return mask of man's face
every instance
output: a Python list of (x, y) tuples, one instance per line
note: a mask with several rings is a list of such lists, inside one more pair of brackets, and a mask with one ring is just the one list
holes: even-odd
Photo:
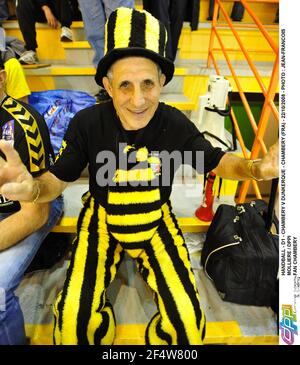
[(146, 126), (153, 116), (157, 108), (162, 87), (165, 81), (165, 77), (163, 74), (159, 76), (157, 65), (150, 60), (142, 57), (128, 57), (115, 62), (112, 67), (112, 81), (105, 77), (102, 80), (107, 91), (112, 98), (114, 106), (123, 126), (127, 130), (137, 130)]

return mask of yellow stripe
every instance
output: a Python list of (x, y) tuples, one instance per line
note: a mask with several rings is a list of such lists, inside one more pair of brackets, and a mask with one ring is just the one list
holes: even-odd
[[(128, 47), (131, 31), (132, 26), (131, 25), (132, 9), (126, 8), (122, 8), (121, 14), (119, 10), (117, 12), (116, 23), (114, 32), (115, 48), (124, 48)], [(122, 32), (118, 31), (118, 29), (122, 29)]]
[(159, 27), (159, 23), (154, 17), (150, 16), (147, 13), (146, 20), (146, 28), (145, 32), (146, 40), (145, 38), (146, 44), (146, 48), (151, 50), (157, 53), (159, 53), (159, 38), (160, 32)]
[(107, 36), (108, 34), (107, 29), (108, 21), (106, 21), (105, 26), (105, 31), (104, 35), (105, 33), (104, 48), (104, 56), (107, 52)]
[(152, 229), (147, 231), (143, 231), (136, 233), (124, 233), (126, 234), (119, 233), (115, 233), (113, 234), (116, 239), (121, 242), (127, 243), (140, 242), (148, 240), (150, 240), (154, 234), (156, 230), (156, 227)]
[[(105, 262), (107, 259), (107, 254), (110, 244), (107, 228), (106, 221), (106, 213), (104, 207), (99, 207), (98, 212), (98, 238), (99, 236), (98, 249), (99, 255), (97, 268), (96, 275), (96, 283), (95, 287), (93, 300), (92, 305), (92, 316), (89, 321), (88, 326), (88, 338), (89, 344), (94, 344), (94, 337), (96, 330), (100, 327), (103, 317), (103, 316), (98, 310), (100, 303), (101, 296), (101, 292), (104, 287), (104, 278), (106, 277), (105, 266)], [(113, 319), (111, 318), (111, 325), (106, 335), (102, 340), (102, 345), (106, 344), (109, 345), (111, 344), (115, 334), (115, 331), (113, 323)], [(113, 263), (110, 268), (110, 273), (113, 279), (116, 273), (116, 265), (120, 260), (120, 253), (122, 250), (120, 246), (115, 252), (113, 259)], [(108, 313), (110, 318), (112, 314)], [(105, 312), (109, 312), (108, 308)], [(104, 305), (105, 303), (105, 297), (104, 299)]]
[(150, 203), (161, 200), (160, 199), (160, 194), (159, 189), (153, 189), (155, 190), (140, 192), (122, 192), (124, 193), (110, 191), (108, 197), (108, 203), (111, 204), (117, 205), (121, 204), (126, 205), (135, 203), (137, 204)]
[[(190, 266), (190, 260), (189, 258), (187, 249), (183, 246), (183, 241), (184, 243), (182, 236), (177, 233), (179, 233), (177, 228), (176, 228), (174, 220), (172, 216), (171, 217), (171, 212), (169, 207), (166, 203), (162, 207), (163, 215), (163, 219), (165, 222), (168, 230), (172, 236), (176, 245), (178, 250), (178, 254), (182, 261)], [(193, 284), (196, 294), (198, 300), (200, 303), (200, 297), (197, 288), (194, 275), (193, 274), (191, 270), (188, 270), (190, 283), (191, 282)], [(205, 322), (204, 317), (204, 313), (202, 310), (202, 318), (200, 324), (200, 328), (199, 328), (201, 332), (202, 333)], [(186, 328), (188, 334), (188, 328)]]
[[(84, 279), (84, 271), (87, 257), (89, 233), (87, 229), (91, 220), (94, 208), (94, 200), (91, 199), (90, 207), (86, 210), (82, 225), (85, 229), (81, 229), (76, 250), (73, 269), (68, 288), (62, 315), (63, 316), (62, 335), (62, 341), (64, 345), (73, 344), (77, 344), (77, 321), (74, 321), (74, 318), (77, 318), (80, 306), (80, 301), (81, 289)], [(65, 326), (67, 330), (63, 330)]]
[[(201, 344), (201, 341), (199, 337), (199, 328), (195, 329), (196, 323), (196, 315), (194, 309), (193, 303), (187, 294), (184, 286), (177, 272), (172, 259), (166, 251), (164, 256), (159, 249), (165, 245), (157, 233), (153, 238), (151, 242), (153, 246), (156, 259), (168, 286), (171, 292), (177, 308), (185, 308), (185, 310), (180, 312), (180, 316), (184, 325), (187, 336), (190, 344)], [(173, 239), (177, 247), (177, 251), (182, 259), (187, 270), (191, 272), (190, 264), (187, 253), (187, 249), (183, 244), (183, 238), (174, 232), (173, 233)], [(196, 291), (195, 280), (194, 276), (189, 275), (189, 277)], [(169, 223), (168, 217), (163, 216), (164, 221)], [(177, 343), (177, 339), (172, 338), (173, 343)], [(165, 204), (163, 209), (167, 209)], [(201, 323), (202, 327), (205, 323)]]
[(161, 209), (157, 209), (159, 210), (155, 210), (148, 213), (133, 214), (115, 215), (107, 215), (107, 220), (108, 224), (116, 225), (121, 226), (131, 226), (145, 224), (151, 223), (155, 221), (156, 220), (160, 219), (162, 212), (161, 214)]
[(153, 170), (149, 167), (146, 169), (140, 169), (126, 170), (122, 170), (118, 169), (115, 174), (113, 181), (117, 183), (129, 182), (142, 181), (144, 182), (154, 180), (155, 176)]
[(60, 344), (61, 342), (61, 332), (59, 328), (58, 321), (59, 314), (58, 307), (60, 300), (61, 300), (62, 290), (61, 290), (57, 296), (54, 303), (53, 308), (53, 310), (54, 316), (56, 320), (56, 324), (54, 327), (54, 336), (56, 344)]
[[(247, 345), (279, 345), (279, 336), (273, 335), (243, 336), (239, 327), (239, 324), (235, 321), (221, 321), (219, 322), (208, 322), (206, 327), (207, 333), (204, 343), (207, 344), (227, 344), (232, 345), (236, 344), (238, 345), (242, 344)], [(147, 327), (146, 323), (131, 323), (129, 324), (120, 324), (116, 326), (116, 337), (114, 341), (114, 345), (145, 345), (145, 339), (144, 335)], [(53, 345), (52, 338), (52, 334), (53, 324), (25, 324), (26, 336), (30, 338), (30, 345)]]

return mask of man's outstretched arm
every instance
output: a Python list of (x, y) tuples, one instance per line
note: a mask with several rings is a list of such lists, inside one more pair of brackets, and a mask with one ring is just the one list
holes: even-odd
[(221, 159), (217, 167), (212, 171), (217, 175), (221, 177), (226, 179), (241, 180), (253, 179), (260, 180), (269, 180), (275, 178), (279, 176), (278, 164), (279, 154), (279, 146), (278, 142), (271, 146), (267, 154), (260, 160), (255, 162), (237, 156), (231, 153), (226, 153)]
[(0, 157), (0, 194), (4, 195), (6, 198), (22, 202), (37, 202), (42, 203), (52, 201), (61, 194), (66, 187), (67, 183), (58, 179), (56, 176), (49, 172), (43, 174), (37, 178), (33, 178), (22, 162), (16, 150), (7, 142), (3, 140), (0, 140), (0, 149), (6, 158), (6, 161)]

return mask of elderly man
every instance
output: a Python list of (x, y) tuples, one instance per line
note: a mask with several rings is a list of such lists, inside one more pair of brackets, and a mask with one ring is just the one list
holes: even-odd
[[(51, 204), (47, 203), (36, 204), (32, 202), (18, 201), (18, 199), (12, 199), (0, 193), (0, 316), (0, 345), (16, 345), (25, 344), (26, 340), (23, 315), (15, 291), (23, 277), (24, 273), (34, 257), (38, 249), (51, 229), (56, 223), (62, 211), (62, 198), (55, 199)], [(50, 167), (54, 156), (46, 123), (43, 119), (32, 107), (9, 96), (4, 93), (6, 73), (0, 59), (0, 96), (1, 100), (0, 111), (0, 138), (17, 151), (23, 163), (22, 167), (29, 176), (36, 177), (40, 175)], [(3, 155), (0, 150), (0, 170), (3, 165)], [(9, 173), (14, 173), (12, 168)]]
[(106, 44), (106, 54), (99, 62), (95, 80), (105, 88), (113, 100), (81, 111), (74, 117), (66, 134), (59, 157), (49, 171), (37, 178), (33, 178), (22, 165), (17, 153), (7, 144), (1, 142), (0, 146), (7, 159), (0, 169), (0, 191), (9, 198), (24, 201), (46, 202), (52, 200), (62, 192), (69, 182), (77, 179), (87, 164), (89, 165), (89, 190), (83, 197), (84, 206), (78, 219), (78, 230), (64, 287), (54, 306), (55, 321), (54, 336), (56, 344), (113, 344), (115, 332), (115, 319), (112, 306), (106, 299), (106, 289), (113, 280), (125, 250), (136, 260), (141, 275), (155, 293), (158, 310), (148, 325), (145, 336), (145, 344), (202, 344), (205, 334), (205, 317), (200, 305), (200, 301), (185, 242), (175, 217), (169, 200), (174, 173), (177, 166), (164, 167), (163, 153), (191, 151), (194, 158), (199, 150), (204, 152), (204, 165), (199, 167), (195, 158), (190, 163), (203, 172), (213, 171), (224, 178), (243, 179), (269, 179), (279, 174), (276, 166), (278, 150), (274, 147), (261, 162), (254, 162), (223, 153), (219, 148), (213, 148), (192, 123), (178, 110), (159, 102), (162, 87), (171, 80), (174, 70), (173, 62), (165, 57), (166, 33), (164, 26), (148, 13), (126, 8), (118, 8), (111, 15), (107, 23)]

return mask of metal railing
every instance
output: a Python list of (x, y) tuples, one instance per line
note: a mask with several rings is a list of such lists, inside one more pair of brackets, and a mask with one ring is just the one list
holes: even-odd
[[(279, 122), (279, 113), (274, 101), (278, 85), (279, 75), (279, 47), (269, 33), (268, 30), (273, 30), (275, 26), (267, 26), (262, 23), (249, 4), (250, 3), (279, 3), (279, 0), (239, 0), (255, 23), (251, 24), (234, 24), (226, 10), (223, 3), (228, 1), (233, 2), (233, 0), (215, 0), (215, 4), (211, 29), (207, 67), (209, 67), (213, 64), (217, 74), (221, 75), (214, 52), (222, 52), (234, 81), (255, 136), (250, 155), (247, 151), (239, 126), (238, 122), (233, 110), (231, 108), (231, 115), (237, 138), (241, 147), (242, 152), (245, 158), (257, 159), (261, 149), (264, 155), (267, 153), (267, 148), (264, 142), (264, 136), (271, 112), (276, 121)], [(255, 78), (264, 97), (264, 101), (259, 121), (256, 122), (245, 94), (242, 88), (239, 77), (230, 58), (229, 54), (235, 51), (242, 52)], [(248, 49), (239, 34), (239, 29), (250, 28), (256, 27), (270, 46), (270, 50), (262, 50), (261, 53), (274, 53), (274, 62), (271, 76), (268, 85), (266, 86), (250, 54), (253, 53), (253, 49)], [(227, 26), (231, 31), (239, 47), (236, 49), (226, 47), (218, 28), (224, 29), (224, 23), (218, 23), (218, 15), (220, 10), (223, 15)], [(239, 193), (238, 202), (244, 202), (250, 186), (250, 179), (242, 183)], [(251, 180), (256, 197), (261, 199), (261, 194), (257, 181)], [(220, 48), (214, 47), (215, 40), (217, 40)], [(256, 49), (256, 53), (261, 52)]]

